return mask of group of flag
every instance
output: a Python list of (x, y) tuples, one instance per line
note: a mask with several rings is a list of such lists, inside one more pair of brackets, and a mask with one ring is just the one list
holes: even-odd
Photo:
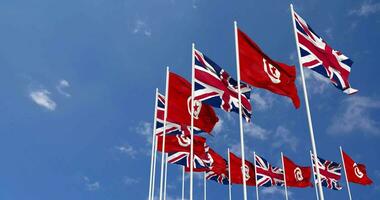
[[(252, 107), (250, 101), (251, 92), (253, 87), (265, 89), (277, 94), (290, 98), (295, 108), (301, 107), (296, 85), (296, 67), (273, 60), (245, 33), (241, 29), (235, 28), (238, 61), (240, 77), (237, 81), (225, 70), (200, 51), (193, 47), (193, 69), (192, 83), (174, 72), (168, 72), (166, 91), (167, 96), (157, 93), (156, 111), (155, 138), (154, 146), (156, 150), (167, 154), (167, 163), (182, 165), (186, 171), (204, 172), (208, 180), (212, 180), (222, 184), (244, 184), (259, 187), (284, 186), (289, 187), (306, 187), (313, 186), (317, 179), (316, 171), (318, 167), (321, 181), (321, 185), (330, 189), (338, 190), (342, 188), (338, 181), (341, 177), (342, 164), (320, 158), (314, 159), (314, 155), (310, 153), (313, 167), (307, 166), (300, 166), (285, 156), (281, 155), (282, 167), (274, 166), (261, 156), (254, 154), (252, 163), (239, 157), (233, 153), (228, 151), (228, 160), (220, 155), (207, 144), (205, 137), (200, 136), (201, 132), (211, 133), (219, 119), (213, 108), (218, 108), (228, 112), (240, 113), (242, 118), (250, 123), (252, 116)], [(352, 61), (339, 51), (333, 49), (319, 36), (312, 29), (297, 13), (292, 12), (300, 63), (302, 67), (310, 69), (328, 78), (334, 86), (347, 94), (353, 94), (359, 90), (352, 89), (348, 80)], [(367, 175), (365, 165), (354, 162), (346, 153), (341, 150), (342, 160), (345, 169), (347, 181), (365, 185), (373, 183)]]

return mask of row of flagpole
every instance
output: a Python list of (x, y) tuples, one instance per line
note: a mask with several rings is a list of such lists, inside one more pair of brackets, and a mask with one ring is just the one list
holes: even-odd
[[(309, 103), (306, 83), (302, 65), (301, 64), (300, 57), (301, 57), (298, 44), (298, 39), (296, 33), (296, 27), (295, 23), (293, 5), (291, 4), (290, 6), (293, 24), (293, 27), (297, 51), (303, 90), (307, 117), (312, 148), (312, 152), (314, 155), (314, 162), (317, 163), (318, 156), (314, 134), (312, 120)], [(166, 125), (168, 101), (169, 67), (166, 68), (166, 77), (165, 110), (164, 114), (163, 135), (162, 145), (161, 164), (159, 198), (159, 200), (166, 200), (166, 190), (167, 168), (167, 164), (165, 150), (165, 145)], [(193, 42), (192, 47), (192, 80), (191, 85), (192, 89), (191, 94), (191, 127), (190, 168), (190, 188), (189, 192), (190, 200), (193, 200), (193, 170), (194, 166), (193, 162), (194, 158), (194, 148), (193, 144), (194, 134), (194, 70), (195, 59), (194, 57), (195, 46)], [(238, 83), (239, 117), (240, 142), (241, 144), (241, 154), (242, 166), (241, 166), (243, 182), (243, 199), (247, 200), (247, 188), (246, 183), (245, 158), (244, 135), (242, 115), (241, 96), (241, 87)], [(154, 198), (156, 164), (156, 156), (157, 148), (155, 132), (156, 118), (156, 113), (155, 111), (152, 144), (152, 150), (149, 192), (149, 198), (152, 199)], [(240, 74), (240, 70), (239, 49), (238, 42), (237, 23), (235, 20), (234, 24), (235, 46), (237, 78), (237, 82), (241, 83)], [(316, 179), (315, 184), (317, 185), (316, 190), (317, 199), (324, 200), (323, 189), (322, 189), (320, 172), (319, 171), (319, 167), (315, 167)], [(206, 176), (204, 173), (204, 199), (206, 199)], [(229, 199), (231, 200), (231, 178), (229, 175)], [(182, 180), (182, 200), (184, 197), (184, 180)], [(350, 200), (352, 200), (348, 182), (346, 180)], [(288, 198), (287, 194), (286, 183), (285, 184), (285, 189), (286, 199)], [(256, 187), (256, 197), (259, 198), (258, 193), (258, 187)], [(158, 91), (156, 89), (156, 99), (155, 104), (157, 101), (157, 95)], [(182, 177), (184, 178), (185, 169), (184, 168)], [(283, 164), (283, 157), (281, 154), (282, 162)]]

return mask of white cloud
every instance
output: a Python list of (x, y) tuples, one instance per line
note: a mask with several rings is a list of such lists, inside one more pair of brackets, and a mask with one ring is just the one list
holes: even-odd
[(263, 128), (258, 125), (253, 125), (255, 124), (243, 122), (244, 133), (248, 136), (258, 139), (262, 140), (266, 140), (270, 134), (270, 131), (267, 130)]
[[(285, 196), (285, 192), (284, 188), (280, 187), (282, 188), (276, 187), (264, 187), (260, 192), (264, 195), (278, 195)], [(292, 195), (292, 194), (288, 189), (288, 197), (291, 197)]]
[(56, 87), (57, 91), (62, 95), (66, 97), (70, 97), (72, 96), (68, 93), (64, 91), (64, 89), (70, 87), (70, 85), (68, 81), (63, 79), (61, 80), (60, 80), (58, 85)]
[(134, 34), (142, 34), (148, 37), (149, 37), (153, 34), (152, 33), (149, 27), (146, 22), (140, 19), (137, 19), (135, 22), (132, 32)]
[[(331, 87), (333, 87), (332, 86), (329, 79), (321, 75), (320, 74), (308, 69), (304, 69), (304, 74), (308, 91), (314, 94), (320, 94), (325, 93), (326, 88)], [(301, 78), (299, 77), (298, 79), (301, 84)]]
[(223, 129), (223, 123), (224, 121), (223, 120), (219, 118), (219, 120), (215, 126), (213, 130), (213, 132), (216, 134), (214, 135), (221, 133)]
[(368, 97), (358, 96), (350, 96), (342, 102), (341, 107), (338, 111), (336, 115), (333, 117), (332, 122), (328, 128), (329, 133), (337, 134), (341, 134), (350, 133), (355, 130), (376, 135), (380, 135), (380, 130), (379, 128), (380, 122), (375, 120), (371, 116), (371, 111), (380, 109), (380, 100), (374, 100)]
[(368, 16), (372, 14), (376, 14), (376, 13), (380, 12), (380, 3), (372, 3), (372, 1), (365, 1), (361, 4), (360, 8), (351, 10), (351, 11), (348, 13), (352, 15), (363, 16)]
[(140, 181), (141, 180), (130, 177), (124, 177), (123, 179), (123, 183), (126, 185), (133, 185), (139, 183)]
[(256, 110), (263, 111), (271, 108), (273, 105), (274, 100), (275, 100), (273, 95), (268, 93), (258, 92), (257, 90), (253, 90), (250, 97), (252, 99), (253, 105), (253, 110)]
[(150, 145), (152, 142), (152, 136), (153, 132), (152, 127), (152, 123), (146, 122), (143, 121), (142, 123), (141, 121), (135, 129), (135, 131), (139, 134), (140, 134), (145, 137), (146, 137), (146, 139), (149, 143)]
[(126, 144), (125, 144), (121, 146), (116, 146), (115, 149), (116, 149), (121, 153), (125, 154), (132, 158), (135, 158), (135, 156), (138, 152), (135, 150), (133, 146)]
[(332, 28), (328, 28), (324, 30), (324, 32), (329, 39), (333, 39), (332, 30)]
[(54, 111), (56, 108), (57, 104), (49, 97), (50, 93), (48, 90), (44, 89), (40, 89), (32, 91), (31, 91), (29, 95), (32, 100), (38, 105), (43, 107), (51, 111)]
[(275, 141), (276, 142), (272, 143), (272, 146), (278, 148), (282, 146), (288, 146), (294, 151), (296, 151), (298, 144), (299, 140), (293, 135), (291, 133), (288, 129), (282, 126), (278, 126), (275, 132), (273, 141)]
[(100, 187), (100, 183), (98, 181), (92, 182), (90, 180), (87, 176), (84, 176), (83, 179), (85, 183), (86, 189), (89, 191), (95, 191), (99, 189)]

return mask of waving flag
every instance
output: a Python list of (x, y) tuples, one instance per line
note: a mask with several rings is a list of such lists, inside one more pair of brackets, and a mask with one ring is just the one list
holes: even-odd
[(240, 70), (241, 80), (253, 86), (266, 89), (274, 93), (285, 96), (289, 97), (292, 101), (295, 107), (299, 109), (300, 101), (298, 96), (297, 89), (295, 84), (296, 76), (296, 70), (294, 66), (290, 66), (273, 60), (266, 55), (255, 42), (248, 37), (245, 33), (238, 29), (238, 42), (239, 50)]
[[(181, 151), (173, 153), (168, 153), (167, 163), (168, 161), (168, 163), (180, 165), (185, 166), (185, 168), (190, 168), (190, 152), (186, 151)], [(194, 152), (194, 160), (193, 164), (194, 164), (193, 168), (194, 172), (198, 172), (205, 171), (208, 167), (206, 163), (204, 162), (204, 158), (201, 158), (198, 154)]]
[(257, 155), (255, 155), (255, 163), (257, 179), (257, 186), (269, 187), (274, 186), (283, 186), (284, 184), (284, 174), (282, 169), (278, 167), (274, 167), (268, 162), (263, 158)]
[[(167, 135), (165, 139), (165, 151), (166, 153), (185, 152), (190, 152), (191, 139), (190, 137), (185, 135), (186, 134), (180, 134), (178, 135)], [(194, 150), (194, 154), (196, 154), (202, 159), (207, 159), (207, 155), (205, 149), (206, 143), (206, 139), (202, 137), (198, 136), (194, 136), (194, 146), (193, 144)], [(163, 136), (158, 136), (157, 139), (157, 147), (160, 152), (162, 148), (162, 146)]]
[[(164, 116), (165, 108), (165, 96), (159, 93), (158, 96), (156, 110), (157, 108), (156, 128), (156, 135), (161, 136), (163, 133)], [(190, 135), (191, 127), (189, 126), (182, 126), (178, 124), (170, 122), (167, 119), (166, 126), (166, 134), (168, 135), (181, 134)], [(201, 130), (195, 127), (194, 128), (194, 134), (197, 134), (202, 132)]]
[(313, 185), (310, 181), (311, 175), (311, 167), (304, 167), (296, 165), (294, 162), (285, 156), (283, 156), (284, 166), (286, 181), (286, 185), (289, 187), (308, 187)]
[[(231, 183), (239, 184), (243, 184), (242, 167), (242, 159), (238, 157), (234, 154), (230, 152), (230, 164), (229, 162), (230, 167)], [(251, 162), (247, 161), (245, 161), (245, 176), (246, 184), (249, 185), (254, 186), (256, 185), (255, 176), (254, 166)]]
[[(169, 77), (169, 91), (167, 115), (167, 120), (174, 123), (184, 126), (188, 126), (191, 125), (191, 84), (186, 80), (180, 76), (174, 73), (170, 72)], [(216, 115), (212, 107), (204, 104), (198, 100), (194, 100), (194, 126), (198, 129), (202, 130), (208, 133), (210, 133), (219, 119)]]
[(209, 180), (213, 180), (221, 184), (229, 184), (228, 171), (227, 161), (221, 156), (212, 149), (210, 148), (208, 152), (209, 157), (211, 161), (210, 164), (210, 166), (207, 172), (206, 173), (206, 178)]
[(353, 61), (339, 51), (332, 49), (321, 37), (317, 35), (307, 23), (294, 11), (294, 17), (296, 28), (296, 36), (298, 39), (298, 45), (301, 57), (300, 60), (302, 66), (311, 69), (316, 72), (330, 79), (333, 85), (347, 94), (352, 94), (357, 92), (358, 90), (351, 88), (349, 81), (349, 77)]
[[(194, 68), (195, 74), (195, 99), (214, 107), (220, 108), (228, 112), (234, 112), (239, 113), (238, 89), (238, 85), (237, 81), (232, 78), (227, 72), (199, 51), (195, 49), (195, 64)], [(249, 121), (251, 117), (252, 110), (250, 102), (250, 94), (251, 88), (245, 84), (241, 83), (241, 91), (242, 113), (244, 118)]]
[(349, 156), (343, 151), (342, 150), (342, 154), (344, 162), (346, 172), (348, 181), (351, 182), (363, 185), (369, 185), (373, 183), (373, 182), (368, 176), (365, 165), (363, 164), (357, 163)]
[[(318, 167), (320, 172), (321, 180), (321, 185), (330, 189), (337, 190), (341, 190), (342, 188), (338, 182), (341, 177), (341, 164), (331, 161), (325, 160), (321, 158), (318, 157)], [(314, 172), (316, 177), (315, 178), (317, 181), (317, 175), (315, 171), (315, 167), (314, 155), (312, 155), (313, 167)]]

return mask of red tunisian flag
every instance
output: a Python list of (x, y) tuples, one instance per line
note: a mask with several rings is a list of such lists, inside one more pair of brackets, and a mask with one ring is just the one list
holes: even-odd
[(285, 174), (286, 178), (286, 185), (289, 187), (307, 187), (312, 186), (312, 182), (310, 182), (311, 174), (311, 167), (304, 167), (296, 165), (295, 163), (285, 156), (283, 156)]
[[(230, 161), (229, 166), (230, 164), (231, 183), (239, 184), (243, 184), (242, 170), (242, 165), (241, 158), (237, 157), (237, 156), (230, 152)], [(256, 179), (255, 175), (254, 166), (251, 162), (247, 161), (245, 161), (245, 170), (246, 184), (248, 185), (255, 186), (256, 184)]]
[(253, 86), (266, 89), (274, 93), (285, 96), (291, 98), (295, 107), (299, 109), (300, 101), (298, 96), (297, 89), (295, 84), (296, 76), (296, 70), (294, 66), (290, 66), (273, 60), (266, 55), (255, 42), (248, 37), (245, 33), (238, 29), (238, 42), (239, 50), (240, 70), (241, 80)]
[[(170, 72), (169, 77), (169, 82), (168, 107), (167, 120), (180, 125), (191, 126), (191, 84), (185, 79), (178, 75), (174, 73)], [(194, 127), (202, 130), (208, 133), (212, 131), (215, 125), (219, 120), (214, 111), (212, 107), (195, 100), (194, 103)]]
[(343, 150), (342, 153), (344, 161), (344, 165), (346, 172), (348, 181), (351, 182), (363, 185), (369, 185), (373, 183), (373, 181), (369, 178), (367, 174), (365, 165), (364, 164), (360, 164), (356, 163), (353, 159), (351, 159)]
[[(186, 152), (190, 152), (191, 140), (190, 136), (186, 136), (185, 134), (178, 134), (176, 135), (166, 135), (165, 138), (165, 152), (167, 153)], [(206, 143), (206, 139), (200, 136), (198, 136), (194, 135), (194, 154), (195, 154), (202, 159), (207, 159), (206, 151), (205, 149)], [(162, 151), (163, 136), (158, 136), (157, 138), (157, 142), (158, 146), (157, 147), (158, 151)]]

